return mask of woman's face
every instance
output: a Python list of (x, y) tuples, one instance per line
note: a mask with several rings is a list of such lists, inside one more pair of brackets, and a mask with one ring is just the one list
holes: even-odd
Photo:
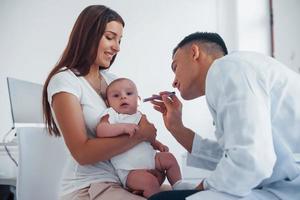
[(104, 33), (101, 39), (100, 40), (98, 47), (97, 56), (94, 64), (98, 66), (101, 66), (107, 68), (109, 67), (112, 59), (120, 50), (120, 44), (123, 31), (123, 27), (122, 24), (116, 21), (112, 21), (108, 23), (107, 24)]

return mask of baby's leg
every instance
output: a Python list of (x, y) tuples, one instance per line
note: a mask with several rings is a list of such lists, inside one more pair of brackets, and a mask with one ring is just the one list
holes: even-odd
[(160, 185), (157, 178), (149, 172), (146, 170), (133, 170), (131, 171), (130, 171), (127, 177), (126, 186), (131, 189), (134, 190), (140, 190), (143, 192), (143, 196), (147, 197), (147, 198), (156, 193), (160, 192)]
[(155, 157), (155, 168), (161, 171), (166, 171), (167, 178), (171, 185), (172, 185), (183, 178), (181, 176), (180, 168), (176, 159), (171, 153), (167, 152), (158, 152)]

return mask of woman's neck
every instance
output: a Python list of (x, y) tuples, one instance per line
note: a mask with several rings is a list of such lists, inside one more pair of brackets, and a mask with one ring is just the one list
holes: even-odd
[(102, 76), (100, 72), (99, 67), (91, 67), (89, 73), (85, 76), (84, 77), (89, 83), (99, 96), (100, 95), (104, 100), (106, 97), (106, 92), (107, 84), (105, 80)]
[(88, 74), (84, 76), (84, 77), (94, 89), (99, 95), (101, 91), (101, 78), (102, 78), (100, 73), (99, 68), (91, 67)]
[(101, 78), (101, 76), (100, 71), (98, 66), (92, 65), (90, 68), (89, 73), (84, 77), (88, 77), (89, 79), (96, 80), (100, 80)]

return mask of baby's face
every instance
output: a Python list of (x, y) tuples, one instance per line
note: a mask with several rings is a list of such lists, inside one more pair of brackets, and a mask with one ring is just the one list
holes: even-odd
[(138, 95), (137, 90), (135, 85), (132, 81), (128, 80), (121, 80), (117, 82), (110, 86), (109, 90), (107, 92), (107, 99), (110, 107), (111, 107), (116, 111), (119, 113), (126, 114), (133, 114), (137, 112), (138, 102)]

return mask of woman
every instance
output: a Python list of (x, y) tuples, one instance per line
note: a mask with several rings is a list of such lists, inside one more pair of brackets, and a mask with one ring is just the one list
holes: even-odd
[(103, 97), (107, 86), (115, 77), (106, 71), (111, 65), (120, 49), (120, 45), (124, 24), (123, 19), (114, 11), (102, 5), (95, 5), (86, 7), (79, 16), (74, 26), (67, 45), (59, 62), (50, 73), (44, 85), (43, 94), (43, 107), (46, 124), (51, 135), (60, 136), (62, 135), (70, 153), (62, 179), (60, 199), (108, 199), (112, 200), (127, 199), (137, 200), (144, 199), (127, 191), (120, 186), (119, 180), (109, 160), (112, 157), (129, 149), (135, 145), (143, 141), (154, 141), (156, 134), (156, 128), (143, 116), (138, 132), (131, 138), (125, 135), (112, 138), (95, 138), (95, 130), (101, 114), (106, 108)]

